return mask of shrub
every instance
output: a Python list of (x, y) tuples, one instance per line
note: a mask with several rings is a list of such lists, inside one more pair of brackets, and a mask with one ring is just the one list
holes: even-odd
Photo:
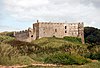
[(96, 45), (88, 47), (90, 52), (90, 55), (87, 57), (93, 59), (100, 60), (100, 45)]
[(23, 64), (27, 65), (28, 64), (32, 64), (33, 60), (28, 56), (19, 56), (17, 59), (16, 57), (17, 61), (16, 59), (16, 64)]
[(33, 60), (29, 57), (27, 56), (23, 56), (19, 53), (19, 49), (18, 51), (17, 48), (10, 46), (12, 45), (5, 44), (1, 43), (3, 44), (0, 44), (0, 65), (9, 65), (22, 64), (28, 64), (32, 63)]
[(6, 42), (10, 41), (15, 40), (15, 38), (8, 36), (1, 36), (0, 34), (0, 42)]
[(94, 53), (96, 54), (91, 53), (89, 57), (89, 58), (93, 59), (100, 60), (100, 53)]
[(87, 60), (87, 59), (78, 55), (73, 55), (65, 53), (57, 53), (55, 54), (48, 56), (50, 57), (45, 58), (44, 62), (47, 63), (61, 64), (67, 65), (70, 64), (80, 64), (78, 65), (83, 64), (84, 64), (90, 61)]
[(23, 65), (30, 64), (34, 61), (29, 57), (27, 56), (23, 56), (13, 57), (9, 58), (8, 56), (4, 56), (0, 57), (0, 65), (13, 65), (18, 64)]

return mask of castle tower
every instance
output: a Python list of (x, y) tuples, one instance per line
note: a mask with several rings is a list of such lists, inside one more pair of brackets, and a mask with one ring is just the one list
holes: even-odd
[(33, 29), (29, 28), (28, 29), (29, 34), (28, 32), (29, 36), (29, 41), (32, 41), (33, 39)]
[(79, 23), (78, 26), (78, 37), (80, 37), (83, 45), (85, 43), (84, 40), (84, 26), (83, 22), (81, 23)]

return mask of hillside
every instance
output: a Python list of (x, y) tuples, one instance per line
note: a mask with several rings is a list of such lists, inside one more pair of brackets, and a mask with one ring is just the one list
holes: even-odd
[[(50, 63), (46, 61), (47, 58), (52, 55), (59, 54), (63, 54), (64, 52), (65, 56), (72, 59), (69, 59), (75, 61), (75, 63), (79, 64), (84, 64), (84, 62), (81, 62), (81, 63), (78, 61), (76, 62), (75, 59), (68, 55), (76, 56), (74, 55), (76, 55), (80, 57), (81, 60), (83, 58), (85, 61), (86, 59), (81, 56), (85, 56), (86, 54), (87, 52), (88, 54), (88, 50), (86, 46), (79, 43), (72, 43), (70, 40), (70, 42), (63, 38), (57, 38), (53, 37), (47, 38), (43, 38), (30, 42), (32, 43), (18, 41), (12, 38), (7, 36), (8, 37), (4, 36), (0, 36), (0, 39), (3, 41), (0, 44), (1, 51), (0, 56), (4, 57), (5, 58), (0, 61), (2, 61), (1, 64), (9, 64), (9, 62), (13, 62), (11, 63), (15, 62), (12, 60), (16, 59), (20, 59), (24, 56), (25, 57), (20, 62), (16, 60), (17, 62), (15, 64), (23, 62), (23, 63), (26, 62), (29, 63), (28, 62), (27, 61), (28, 60), (31, 60), (31, 62), (34, 61), (44, 63), (44, 62), (46, 63)], [(3, 63), (3, 60), (7, 60), (9, 61), (5, 63), (4, 61)], [(71, 64), (69, 63), (63, 63), (65, 64)], [(25, 62), (25, 60), (24, 59), (27, 58), (27, 59)], [(4, 40), (7, 39), (9, 40)], [(62, 64), (62, 63), (58, 63), (61, 64)], [(74, 64), (74, 63), (70, 63), (73, 64)], [(5, 59), (6, 58), (8, 59)]]
[(99, 56), (100, 52), (99, 54), (100, 47), (98, 45), (98, 49), (96, 46), (92, 48), (90, 48), (90, 45), (84, 44), (84, 46), (81, 42), (80, 38), (70, 37), (59, 38), (53, 37), (46, 37), (36, 40), (32, 41), (31, 43), (19, 41), (13, 38), (14, 37), (4, 36), (0, 36), (0, 57), (3, 57), (1, 58), (0, 59), (0, 64), (3, 65), (14, 65), (19, 64), (23, 65), (24, 64), (41, 63), (46, 64), (46, 63), (55, 64), (72, 65), (72, 64), (79, 65), (83, 64), (90, 63), (92, 59), (93, 59), (99, 60), (100, 54)]

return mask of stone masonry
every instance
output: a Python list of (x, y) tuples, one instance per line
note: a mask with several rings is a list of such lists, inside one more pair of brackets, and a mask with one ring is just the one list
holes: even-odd
[(39, 22), (37, 19), (37, 23), (34, 23), (33, 25), (33, 29), (29, 28), (29, 29), (24, 31), (16, 32), (14, 34), (17, 40), (23, 41), (30, 42), (33, 40), (38, 39), (44, 37), (51, 37), (56, 36), (54, 37), (64, 38), (62, 37), (67, 36), (78, 37), (82, 39), (82, 43), (84, 44), (84, 26), (83, 22), (75, 23), (56, 23), (52, 22), (54, 23), (50, 22)]

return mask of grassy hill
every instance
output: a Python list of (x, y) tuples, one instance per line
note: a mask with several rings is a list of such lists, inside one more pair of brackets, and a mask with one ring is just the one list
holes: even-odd
[[(78, 42), (78, 43), (77, 42), (75, 43), (75, 41), (73, 43), (72, 40), (76, 40), (72, 37), (72, 40), (71, 41), (69, 41), (69, 37), (68, 37), (68, 41), (67, 41), (67, 37), (66, 38), (55, 38), (55, 37), (48, 37), (48, 38), (46, 37), (45, 38), (41, 38), (42, 39), (35, 40), (31, 42), (41, 47), (41, 49), (44, 49), (42, 50), (43, 52), (48, 52), (48, 53), (57, 52), (57, 51), (63, 51), (63, 52), (74, 53), (76, 54), (84, 55), (86, 52), (88, 52), (88, 50), (86, 45), (84, 45)], [(70, 38), (71, 39), (71, 38)], [(76, 41), (77, 41), (77, 40)]]
[[(95, 57), (99, 57), (97, 53), (98, 53), (96, 47), (89, 49), (89, 45), (84, 44), (84, 46), (81, 42), (80, 38), (70, 37), (59, 38), (53, 37), (46, 37), (36, 40), (32, 41), (31, 43), (19, 41), (13, 38), (14, 37), (4, 36), (0, 36), (0, 41), (2, 40), (2, 42), (0, 42), (0, 53), (0, 57), (2, 57), (0, 61), (1, 66), (2, 65), (6, 65), (23, 64), (40, 63), (50, 63), (57, 64), (70, 65), (74, 64), (78, 65), (85, 64), (91, 62), (91, 60), (90, 56), (94, 57), (95, 55)], [(93, 55), (92, 54), (93, 51)], [(98, 50), (99, 52), (99, 49)]]

